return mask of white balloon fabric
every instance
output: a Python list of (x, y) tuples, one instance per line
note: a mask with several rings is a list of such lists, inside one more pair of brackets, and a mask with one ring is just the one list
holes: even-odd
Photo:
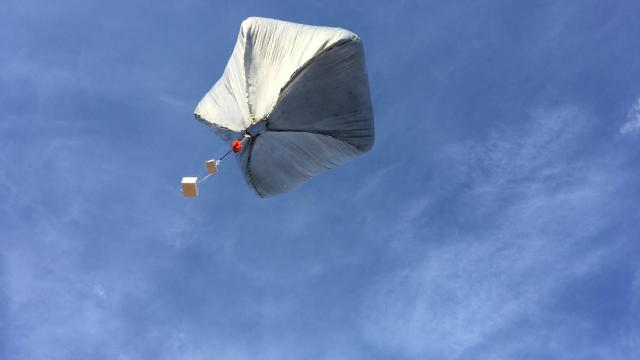
[(248, 133), (251, 137), (237, 157), (247, 181), (262, 198), (290, 190), (323, 171), (345, 162), (370, 150), (374, 141), (373, 115), (362, 43), (354, 33), (338, 28), (305, 25), (265, 18), (252, 17), (243, 21), (234, 50), (222, 76), (202, 99), (195, 110), (196, 118), (208, 125), (212, 125), (225, 140), (238, 139)]

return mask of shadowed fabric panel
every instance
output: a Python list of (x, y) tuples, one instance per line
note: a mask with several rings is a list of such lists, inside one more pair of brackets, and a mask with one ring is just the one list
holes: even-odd
[(253, 139), (249, 150), (239, 157), (247, 180), (261, 196), (272, 196), (290, 190), (322, 172), (345, 162), (357, 156), (359, 152), (352, 146), (341, 141), (324, 135), (302, 132), (283, 132), (267, 131)]
[(268, 128), (276, 130), (292, 130), (319, 133), (347, 142), (363, 152), (369, 150), (373, 144), (374, 138), (373, 116), (363, 50), (361, 41), (354, 39), (342, 42), (320, 54), (301, 70), (290, 84), (284, 89), (274, 110), (268, 120)]

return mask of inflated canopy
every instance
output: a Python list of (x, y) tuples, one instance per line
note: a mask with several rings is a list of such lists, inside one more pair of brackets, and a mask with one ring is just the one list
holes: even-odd
[(196, 118), (215, 128), (225, 140), (242, 138), (246, 134), (251, 135), (237, 156), (246, 180), (260, 196), (270, 196), (287, 191), (325, 170), (345, 162), (367, 151), (372, 147), (374, 139), (373, 117), (363, 49), (360, 39), (352, 32), (338, 28), (311, 26), (270, 19), (251, 17), (242, 23), (235, 47), (222, 76), (206, 94), (195, 109)]

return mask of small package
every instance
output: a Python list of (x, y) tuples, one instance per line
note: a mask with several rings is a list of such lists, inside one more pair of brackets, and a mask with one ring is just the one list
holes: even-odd
[(182, 190), (184, 197), (196, 197), (197, 195), (197, 177), (183, 177), (181, 182), (182, 186)]
[(214, 174), (218, 171), (217, 170), (218, 161), (213, 159), (211, 160), (209, 160), (205, 161), (205, 163), (207, 170), (209, 174)]

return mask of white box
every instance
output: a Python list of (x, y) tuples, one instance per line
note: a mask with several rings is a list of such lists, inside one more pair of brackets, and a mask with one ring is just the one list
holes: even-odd
[(197, 177), (183, 177), (181, 182), (182, 186), (182, 190), (184, 197), (196, 197), (197, 195)]

